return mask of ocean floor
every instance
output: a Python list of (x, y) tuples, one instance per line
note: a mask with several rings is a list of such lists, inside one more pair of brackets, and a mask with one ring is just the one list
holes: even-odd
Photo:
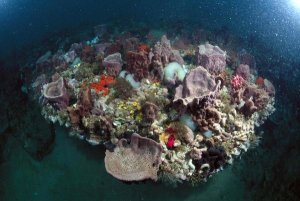
[[(174, 201), (179, 200), (184, 200), (188, 201), (197, 200), (205, 201), (224, 200), (248, 200), (245, 187), (239, 177), (233, 172), (233, 166), (227, 167), (225, 170), (214, 175), (208, 182), (196, 187), (192, 187), (189, 185), (182, 185), (175, 188), (169, 187), (159, 183), (148, 182), (140, 184), (125, 184), (115, 179), (105, 171), (104, 162), (104, 150), (97, 146), (92, 146), (83, 141), (68, 136), (67, 131), (57, 126), (56, 131), (56, 141), (53, 151), (41, 161), (34, 160), (22, 147), (22, 145), (13, 137), (9, 138), (5, 148), (6, 161), (0, 165), (0, 200), (11, 201), (44, 201), (63, 200), (82, 201), (87, 200), (91, 201), (136, 200), (146, 201), (147, 200), (170, 200)], [(240, 162), (238, 160), (234, 166), (238, 166)]]

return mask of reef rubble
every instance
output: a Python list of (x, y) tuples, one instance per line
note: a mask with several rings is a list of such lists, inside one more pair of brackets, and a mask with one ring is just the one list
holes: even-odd
[(244, 50), (235, 54), (238, 60), (231, 59), (227, 52), (234, 52), (208, 43), (200, 44), (194, 44), (190, 41), (189, 48), (175, 49), (165, 34), (158, 42), (141, 41), (129, 34), (125, 35), (120, 34), (105, 37), (101, 41), (101, 35), (97, 36), (99, 40), (84, 41), (71, 45), (69, 50), (59, 50), (55, 53), (48, 52), (38, 59), (36, 63), (36, 78), (32, 83), (31, 87), (33, 95), (42, 107), (41, 112), (45, 119), (69, 128), (70, 135), (75, 136), (93, 145), (104, 145), (107, 149), (104, 161), (107, 172), (116, 178), (123, 181), (141, 181), (147, 179), (177, 182), (187, 181), (193, 183), (206, 181), (208, 177), (221, 170), (243, 152), (256, 145), (260, 137), (255, 131), (255, 127), (260, 126), (274, 111), (275, 89), (270, 81), (257, 75), (255, 58)]

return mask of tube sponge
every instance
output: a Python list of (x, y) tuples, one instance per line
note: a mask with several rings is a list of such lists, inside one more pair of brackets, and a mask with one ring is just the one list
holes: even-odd
[(183, 80), (185, 77), (186, 73), (181, 65), (176, 62), (170, 62), (164, 69), (164, 82), (170, 84), (175, 85), (176, 81), (183, 81)]

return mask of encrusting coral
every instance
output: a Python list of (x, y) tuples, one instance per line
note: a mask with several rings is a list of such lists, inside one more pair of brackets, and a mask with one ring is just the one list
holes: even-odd
[(115, 83), (115, 79), (111, 76), (109, 76), (101, 75), (100, 77), (100, 81), (95, 83), (93, 83), (90, 85), (91, 89), (93, 89), (97, 92), (102, 94), (102, 96), (107, 96), (110, 91), (109, 89), (109, 85), (111, 85)]

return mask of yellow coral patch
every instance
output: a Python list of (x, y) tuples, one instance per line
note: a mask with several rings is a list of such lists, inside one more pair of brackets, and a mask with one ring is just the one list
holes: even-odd
[(165, 143), (167, 143), (168, 140), (170, 135), (166, 133), (165, 134), (164, 132), (160, 134), (159, 137), (160, 142)]

